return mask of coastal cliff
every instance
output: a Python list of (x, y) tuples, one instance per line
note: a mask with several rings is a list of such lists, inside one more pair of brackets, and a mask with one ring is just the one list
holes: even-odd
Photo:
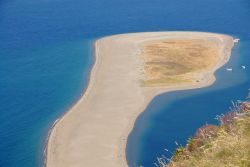
[(246, 100), (246, 102), (234, 104), (232, 111), (224, 115), (217, 117), (220, 122), (220, 126), (212, 125), (206, 125), (198, 129), (194, 137), (189, 139), (186, 147), (179, 147), (176, 151), (169, 164), (166, 163), (167, 159), (163, 158), (158, 158), (159, 166), (164, 167), (208, 167), (212, 166), (225, 167), (250, 167), (250, 107), (250, 102)]

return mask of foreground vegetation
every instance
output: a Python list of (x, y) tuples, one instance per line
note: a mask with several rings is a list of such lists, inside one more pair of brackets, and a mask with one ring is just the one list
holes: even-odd
[(155, 166), (166, 167), (250, 167), (250, 102), (246, 102), (235, 105), (233, 111), (225, 115), (218, 117), (220, 121), (220, 126), (210, 125), (206, 125), (199, 129), (193, 138), (190, 138), (186, 147), (179, 147), (176, 151), (169, 164), (165, 163), (167, 162), (165, 158), (158, 158), (159, 163)]

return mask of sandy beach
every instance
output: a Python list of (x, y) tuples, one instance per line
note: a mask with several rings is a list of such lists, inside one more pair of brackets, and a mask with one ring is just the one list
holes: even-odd
[[(136, 33), (116, 35), (103, 38), (96, 41), (95, 46), (95, 54), (96, 60), (91, 72), (89, 84), (86, 91), (82, 97), (54, 126), (49, 138), (47, 149), (46, 166), (51, 167), (120, 167), (127, 166), (125, 154), (125, 149), (128, 136), (133, 127), (135, 121), (139, 114), (144, 111), (148, 104), (155, 96), (169, 91), (200, 88), (211, 85), (215, 80), (214, 72), (223, 65), (230, 59), (231, 51), (234, 44), (232, 36), (211, 33), (193, 32), (147, 32), (145, 33)], [(145, 59), (142, 58), (143, 47), (158, 42), (165, 41), (179, 41), (202, 40), (215, 45), (218, 51), (218, 59), (214, 59), (215, 62), (204, 69), (189, 72), (183, 77), (188, 78), (188, 82), (179, 82), (168, 84), (143, 85), (141, 82), (145, 79)]]

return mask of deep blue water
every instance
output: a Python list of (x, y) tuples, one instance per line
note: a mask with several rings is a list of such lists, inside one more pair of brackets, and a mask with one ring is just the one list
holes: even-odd
[(226, 72), (222, 69), (217, 73), (218, 79), (214, 86), (209, 88), (198, 90), (176, 92), (160, 96), (154, 99), (146, 111), (139, 117), (135, 127), (129, 138), (127, 153), (130, 164), (141, 164), (152, 167), (156, 157), (164, 153), (164, 148), (172, 149), (176, 147), (172, 141), (177, 141), (184, 144), (187, 138), (193, 134), (196, 128), (207, 122), (212, 123), (216, 114), (226, 112), (230, 104), (230, 100), (241, 99), (246, 96), (250, 81), (248, 67), (244, 72), (240, 67), (241, 63), (250, 67), (250, 54), (248, 49), (250, 45), (250, 2), (246, 0), (156, 0), (152, 1), (144, 0), (52, 0), (0, 0), (0, 143), (0, 167), (42, 167), (43, 153), (48, 131), (54, 121), (69, 109), (81, 95), (87, 84), (89, 71), (93, 62), (93, 40), (103, 36), (120, 33), (144, 31), (158, 31), (181, 30), (206, 31), (230, 34), (241, 38), (241, 43), (235, 49), (233, 58), (228, 66), (232, 66), (235, 70), (231, 73)]

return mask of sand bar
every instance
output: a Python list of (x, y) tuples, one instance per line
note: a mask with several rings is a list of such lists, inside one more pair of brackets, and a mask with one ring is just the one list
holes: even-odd
[[(70, 111), (56, 123), (50, 135), (48, 143), (46, 165), (48, 167), (118, 167), (127, 166), (125, 155), (126, 140), (134, 124), (135, 120), (140, 113), (144, 111), (149, 102), (157, 95), (161, 93), (176, 90), (200, 88), (210, 85), (215, 81), (214, 72), (229, 60), (234, 43), (232, 37), (224, 35), (218, 34), (195, 32), (148, 32), (146, 33), (136, 33), (117, 35), (107, 37), (97, 40), (95, 44), (95, 50), (96, 62), (92, 69), (88, 87), (84, 95)], [(219, 53), (215, 63), (202, 70), (190, 70), (185, 77), (188, 78), (187, 82), (177, 82), (172, 84), (162, 83), (158, 85), (145, 85), (141, 83), (147, 79), (145, 67), (146, 59), (143, 58), (143, 48), (160, 41), (172, 41), (174, 40), (201, 40), (216, 44)], [(171, 69), (168, 73), (172, 73)]]

